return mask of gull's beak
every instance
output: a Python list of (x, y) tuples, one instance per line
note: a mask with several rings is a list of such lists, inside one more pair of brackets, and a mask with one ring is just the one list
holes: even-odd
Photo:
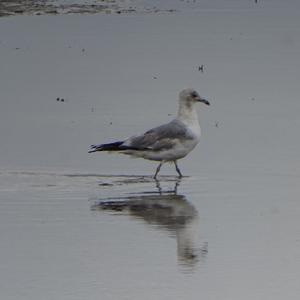
[(200, 98), (200, 97), (196, 100), (199, 102), (201, 102), (207, 105), (210, 105), (210, 102), (207, 100), (203, 98)]

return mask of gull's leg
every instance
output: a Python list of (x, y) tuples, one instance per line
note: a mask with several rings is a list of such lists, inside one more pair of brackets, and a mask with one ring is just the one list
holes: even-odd
[(156, 186), (156, 187), (158, 190), (159, 194), (162, 194), (162, 189), (160, 185), (160, 181), (159, 180), (155, 178)]
[(158, 166), (155, 173), (154, 178), (155, 180), (157, 176), (163, 163), (161, 162)]
[(179, 184), (180, 186), (181, 179), (180, 179), (176, 181), (174, 189), (174, 194), (177, 195), (177, 191)]
[(174, 161), (175, 166), (176, 170), (179, 175), (179, 178), (183, 177), (183, 176), (178, 166), (176, 161)]

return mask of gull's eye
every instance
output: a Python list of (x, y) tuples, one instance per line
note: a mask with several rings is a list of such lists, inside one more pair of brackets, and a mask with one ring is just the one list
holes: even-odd
[(195, 91), (191, 93), (191, 95), (193, 98), (197, 98), (198, 96), (197, 92)]

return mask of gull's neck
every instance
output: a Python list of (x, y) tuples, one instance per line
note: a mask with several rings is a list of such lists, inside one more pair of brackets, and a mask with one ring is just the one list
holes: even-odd
[(194, 103), (188, 103), (181, 101), (179, 103), (179, 107), (177, 115), (177, 119), (187, 125), (197, 125), (199, 126), (198, 116)]

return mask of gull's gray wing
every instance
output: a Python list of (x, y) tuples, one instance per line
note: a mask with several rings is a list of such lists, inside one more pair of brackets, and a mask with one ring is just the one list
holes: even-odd
[(150, 150), (157, 151), (169, 149), (173, 147), (175, 143), (182, 140), (193, 139), (193, 135), (189, 131), (185, 125), (180, 121), (175, 119), (169, 123), (151, 129), (142, 135), (132, 137), (127, 140), (123, 143), (124, 146), (128, 146), (137, 150)]

